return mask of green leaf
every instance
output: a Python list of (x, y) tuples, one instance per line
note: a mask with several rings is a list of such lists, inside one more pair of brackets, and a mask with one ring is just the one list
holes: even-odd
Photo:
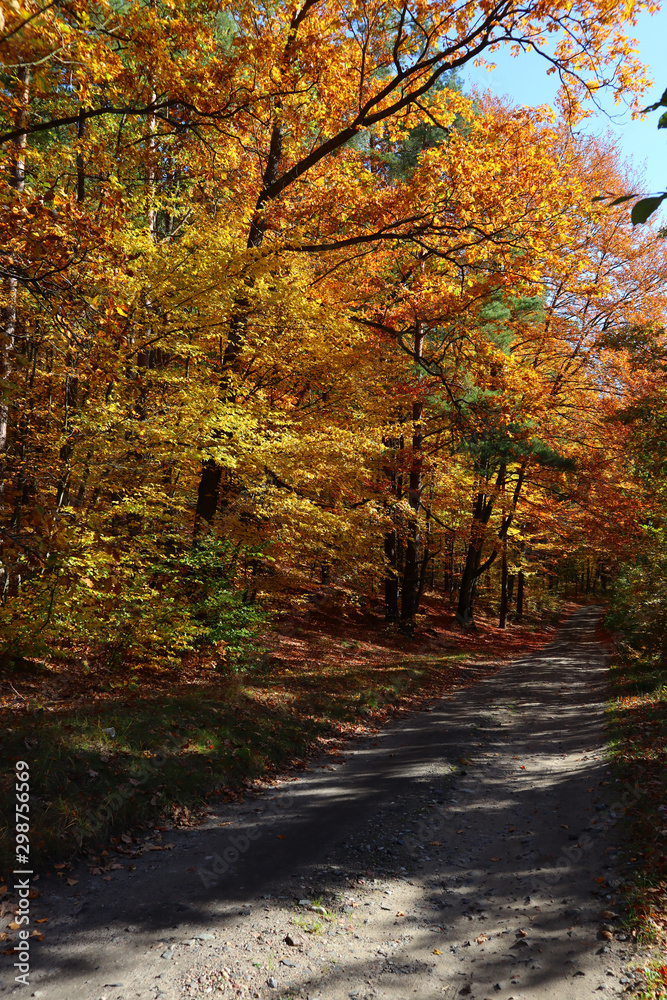
[(632, 224), (635, 225), (645, 223), (650, 216), (660, 205), (667, 196), (667, 191), (659, 195), (641, 199), (633, 207), (631, 215)]

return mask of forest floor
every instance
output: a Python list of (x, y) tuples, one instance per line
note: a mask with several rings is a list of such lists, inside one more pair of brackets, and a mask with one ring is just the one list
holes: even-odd
[[(154, 829), (142, 836), (125, 835), (114, 846), (115, 855), (80, 861), (40, 880), (31, 913), (40, 930), (31, 943), (31, 994), (49, 1000), (178, 1000), (202, 996), (337, 1000), (464, 998), (579, 1000), (593, 995), (620, 996), (643, 981), (637, 969), (651, 960), (651, 944), (640, 949), (627, 922), (621, 887), (628, 875), (615, 824), (645, 791), (614, 777), (606, 760), (604, 723), (608, 653), (594, 630), (601, 608), (579, 608), (548, 643), (500, 669), (497, 657), (476, 666), (476, 683), (351, 743), (338, 755), (323, 754), (300, 773), (248, 787), (243, 800), (217, 799), (200, 825), (191, 829)], [(2, 991), (12, 991), (12, 958), (8, 956)]]

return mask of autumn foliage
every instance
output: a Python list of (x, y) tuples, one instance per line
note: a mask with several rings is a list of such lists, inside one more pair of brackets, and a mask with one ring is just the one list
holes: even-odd
[[(644, 78), (626, 33), (639, 6), (608, 3), (335, 3), (304, 0), (301, 6), (242, 2), (53, 3), (13, 0), (1, 26), (0, 304), (1, 622), (4, 653), (15, 657), (53, 644), (89, 644), (122, 658), (177, 660), (198, 650), (224, 664), (241, 656), (264, 612), (309, 587), (354, 603), (383, 598), (388, 618), (413, 631), (426, 587), (445, 587), (463, 624), (471, 622), (482, 580), (497, 593), (502, 624), (524, 586), (535, 596), (587, 567), (589, 585), (604, 578), (642, 539), (652, 493), (636, 462), (636, 432), (623, 415), (657, 389), (655, 363), (632, 352), (633, 335), (661, 345), (667, 258), (656, 228), (632, 229), (625, 207), (594, 200), (625, 182), (617, 151), (609, 141), (580, 138), (573, 129), (590, 93), (611, 79), (617, 92), (638, 100)], [(463, 89), (454, 72), (505, 43), (542, 50), (556, 37), (544, 69), (562, 74), (561, 112), (513, 107)]]

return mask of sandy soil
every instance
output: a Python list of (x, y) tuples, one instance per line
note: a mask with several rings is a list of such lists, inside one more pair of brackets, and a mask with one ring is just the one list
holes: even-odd
[(5, 958), (1, 991), (58, 1000), (175, 1000), (204, 996), (336, 1000), (463, 998), (474, 1000), (577, 1000), (594, 995), (617, 996), (632, 988), (635, 947), (623, 929), (623, 913), (616, 893), (622, 869), (613, 829), (635, 791), (621, 787), (608, 772), (604, 755), (605, 654), (593, 636), (600, 608), (579, 609), (564, 625), (550, 646), (355, 746), (337, 764), (318, 762), (301, 777), (248, 797), (242, 804), (216, 806), (203, 826), (124, 846), (137, 856), (119, 855), (119, 867), (103, 877), (91, 874), (83, 861), (64, 878), (39, 881), (42, 894), (32, 907), (45, 941), (32, 943), (30, 988), (14, 986), (11, 958)]

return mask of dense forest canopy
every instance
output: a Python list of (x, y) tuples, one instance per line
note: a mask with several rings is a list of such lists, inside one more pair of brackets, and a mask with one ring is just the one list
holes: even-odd
[[(633, 187), (612, 141), (582, 137), (575, 125), (603, 85), (641, 106), (643, 72), (629, 38), (640, 3), (389, 2), (233, 3), (12, 0), (1, 23), (0, 198), (0, 465), (0, 622), (6, 655), (84, 639), (126, 656), (174, 658), (208, 645), (229, 665), (267, 608), (308, 587), (338, 588), (350, 602), (383, 598), (387, 618), (413, 631), (425, 587), (439, 586), (455, 597), (459, 621), (471, 624), (481, 582), (494, 587), (503, 626), (513, 600), (546, 592), (567, 577), (595, 586), (639, 557), (658, 572), (664, 485), (666, 247), (657, 223), (633, 228), (626, 204), (609, 205), (607, 194)], [(456, 72), (504, 44), (537, 50), (562, 81), (560, 110), (523, 108), (465, 91)]]

